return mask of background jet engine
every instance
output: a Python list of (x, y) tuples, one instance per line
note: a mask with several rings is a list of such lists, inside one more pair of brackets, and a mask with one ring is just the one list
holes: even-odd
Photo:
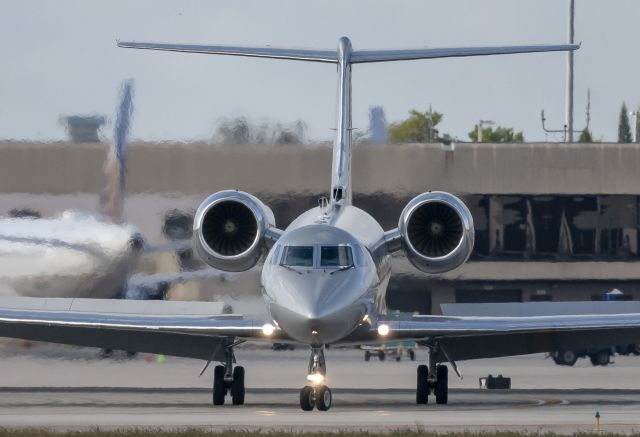
[(464, 263), (468, 258), (473, 248), (474, 240), (474, 230), (472, 216), (465, 204), (458, 198), (448, 193), (442, 192), (428, 192), (420, 195), (411, 200), (401, 213), (398, 229), (402, 237), (403, 248), (408, 258), (415, 267), (426, 273), (440, 273), (454, 269)]
[(273, 212), (257, 198), (247, 193), (231, 190), (216, 193), (208, 197), (199, 207), (195, 215), (194, 222), (193, 242), (196, 252), (201, 259), (212, 267), (222, 270), (235, 272), (248, 270), (256, 264), (265, 252), (265, 241), (264, 237), (267, 230), (275, 224)]

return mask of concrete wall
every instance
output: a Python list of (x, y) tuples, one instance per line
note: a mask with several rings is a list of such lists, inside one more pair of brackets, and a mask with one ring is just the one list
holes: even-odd
[[(354, 190), (363, 193), (416, 193), (431, 189), (447, 190), (455, 193), (490, 194), (640, 194), (640, 146), (636, 144), (466, 144), (457, 144), (453, 152), (444, 151), (440, 145), (358, 145), (354, 152)], [(129, 152), (127, 189), (129, 193), (177, 192), (187, 194), (204, 194), (224, 188), (237, 188), (257, 193), (275, 193), (296, 192), (323, 193), (329, 190), (331, 154), (329, 145), (245, 146), (222, 147), (204, 144), (160, 143), (133, 143)], [(0, 192), (50, 193), (99, 192), (103, 183), (102, 171), (106, 154), (106, 144), (30, 143), (0, 143)]]
[[(443, 151), (440, 145), (359, 145), (354, 152), (354, 189), (370, 211), (389, 227), (393, 226), (408, 196), (430, 189), (439, 189), (461, 194), (583, 195), (640, 195), (640, 146), (633, 144), (514, 144), (458, 144), (453, 152)], [(278, 211), (285, 222), (306, 208), (315, 204), (317, 196), (328, 193), (330, 183), (331, 151), (330, 146), (248, 146), (220, 147), (203, 144), (133, 143), (129, 151), (125, 220), (140, 227), (151, 242), (162, 243), (161, 229), (163, 213), (174, 208), (192, 210), (208, 194), (224, 188), (237, 188), (257, 194)], [(14, 142), (0, 144), (0, 215), (16, 207), (33, 207), (48, 216), (69, 208), (92, 211), (97, 210), (97, 196), (104, 184), (103, 170), (108, 144), (35, 144)], [(521, 290), (524, 301), (543, 287), (552, 292), (554, 300), (587, 299), (593, 294), (617, 287), (640, 299), (640, 262), (546, 262), (540, 261), (472, 262), (454, 271), (434, 277), (421, 274), (400, 257), (394, 265), (394, 272), (405, 278), (419, 278), (428, 292), (434, 312), (439, 312), (439, 303), (455, 301), (455, 290), (475, 282), (478, 287), (514, 287)], [(407, 299), (419, 299), (422, 295), (420, 290), (407, 294)]]

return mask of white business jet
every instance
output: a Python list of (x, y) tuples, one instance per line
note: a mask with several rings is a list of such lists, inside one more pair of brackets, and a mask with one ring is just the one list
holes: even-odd
[(134, 313), (127, 308), (128, 301), (113, 302), (108, 312), (85, 300), (39, 302), (22, 299), (0, 304), (0, 335), (70, 344), (162, 353), (222, 363), (214, 368), (213, 404), (222, 405), (229, 394), (234, 405), (245, 403), (244, 367), (235, 365), (234, 347), (248, 340), (299, 343), (311, 348), (306, 385), (301, 389), (299, 401), (302, 410), (329, 410), (333, 397), (326, 383), (325, 346), (382, 342), (393, 340), (414, 340), (429, 348), (428, 362), (417, 367), (416, 403), (425, 404), (432, 395), (439, 404), (448, 403), (448, 363), (458, 375), (457, 360), (505, 356), (574, 348), (582, 343), (624, 344), (640, 336), (640, 313), (500, 317), (388, 316), (385, 307), (385, 294), (390, 274), (390, 255), (403, 251), (417, 269), (427, 273), (438, 273), (454, 269), (467, 261), (474, 242), (473, 217), (460, 199), (445, 192), (426, 192), (411, 200), (402, 211), (397, 229), (385, 231), (370, 215), (352, 205), (351, 164), (351, 66), (363, 63), (485, 55), (573, 50), (579, 46), (563, 45), (355, 51), (347, 37), (339, 39), (337, 50), (311, 50), (119, 42), (119, 46), (129, 48), (284, 59), (336, 64), (338, 73), (337, 127), (334, 148), (329, 201), (302, 214), (283, 231), (275, 227), (273, 212), (253, 195), (233, 190), (217, 192), (202, 202), (195, 215), (193, 244), (197, 252), (208, 265), (224, 271), (245, 271), (264, 259), (261, 281), (269, 318), (261, 319), (244, 315), (206, 316), (171, 310), (177, 302), (162, 302), (162, 315), (149, 311)]

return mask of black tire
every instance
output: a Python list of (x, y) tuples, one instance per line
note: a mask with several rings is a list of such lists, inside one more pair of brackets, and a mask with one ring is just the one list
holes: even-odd
[(315, 401), (314, 390), (312, 386), (306, 386), (301, 389), (300, 394), (300, 406), (302, 410), (307, 411), (312, 411), (315, 406)]
[(328, 387), (324, 385), (317, 389), (316, 396), (316, 406), (319, 411), (328, 411), (332, 404), (332, 395), (331, 391)]
[(233, 380), (230, 392), (231, 392), (232, 402), (233, 405), (244, 405), (245, 397), (245, 386), (244, 382), (245, 378), (245, 372), (243, 366), (235, 366), (233, 373)]
[(370, 361), (371, 355), (372, 354), (368, 351), (365, 351), (364, 358), (365, 361)]
[(593, 366), (605, 366), (609, 364), (610, 358), (610, 351), (606, 349), (605, 350), (601, 350), (593, 354), (589, 355), (590, 359), (591, 362)]
[(428, 402), (429, 389), (428, 382), (428, 366), (424, 365), (419, 365), (417, 368), (417, 374), (416, 397), (416, 404), (427, 404)]
[(214, 367), (213, 393), (213, 405), (224, 405), (225, 398), (226, 392), (226, 388), (224, 378), (225, 370), (224, 366), (219, 365)]
[(401, 361), (401, 357), (399, 354), (396, 358), (396, 361), (399, 362)]
[(559, 358), (563, 365), (572, 366), (576, 363), (578, 357), (575, 351), (561, 351), (563, 352), (559, 352)]
[(416, 359), (416, 355), (414, 350), (412, 349), (410, 349), (409, 352), (409, 356), (411, 361), (415, 361)]
[(386, 355), (384, 351), (379, 351), (378, 353), (378, 357), (380, 361), (385, 361), (386, 357)]
[(448, 367), (445, 365), (439, 365), (436, 367), (436, 371), (437, 381), (434, 390), (435, 395), (437, 404), (448, 404)]

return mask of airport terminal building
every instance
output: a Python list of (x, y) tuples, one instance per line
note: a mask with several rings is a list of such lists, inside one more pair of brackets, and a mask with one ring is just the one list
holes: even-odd
[[(600, 299), (604, 293), (617, 288), (625, 299), (640, 300), (640, 147), (636, 144), (461, 144), (445, 150), (439, 144), (357, 145), (353, 161), (354, 204), (370, 212), (387, 230), (395, 227), (402, 209), (414, 195), (431, 190), (449, 191), (463, 198), (473, 214), (476, 234), (474, 252), (469, 262), (459, 269), (432, 277), (418, 272), (402, 257), (396, 258), (387, 301), (390, 308), (439, 314), (441, 302), (498, 302), (582, 300)], [(192, 213), (205, 196), (221, 189), (236, 188), (255, 194), (274, 210), (278, 227), (282, 228), (328, 193), (330, 183), (331, 145), (221, 146), (199, 143), (133, 143), (129, 150), (125, 219), (138, 226), (151, 242), (163, 243), (165, 236), (161, 231), (167, 214), (176, 210)], [(15, 210), (33, 209), (46, 216), (68, 209), (97, 210), (107, 144), (92, 144), (0, 142), (0, 215)]]

